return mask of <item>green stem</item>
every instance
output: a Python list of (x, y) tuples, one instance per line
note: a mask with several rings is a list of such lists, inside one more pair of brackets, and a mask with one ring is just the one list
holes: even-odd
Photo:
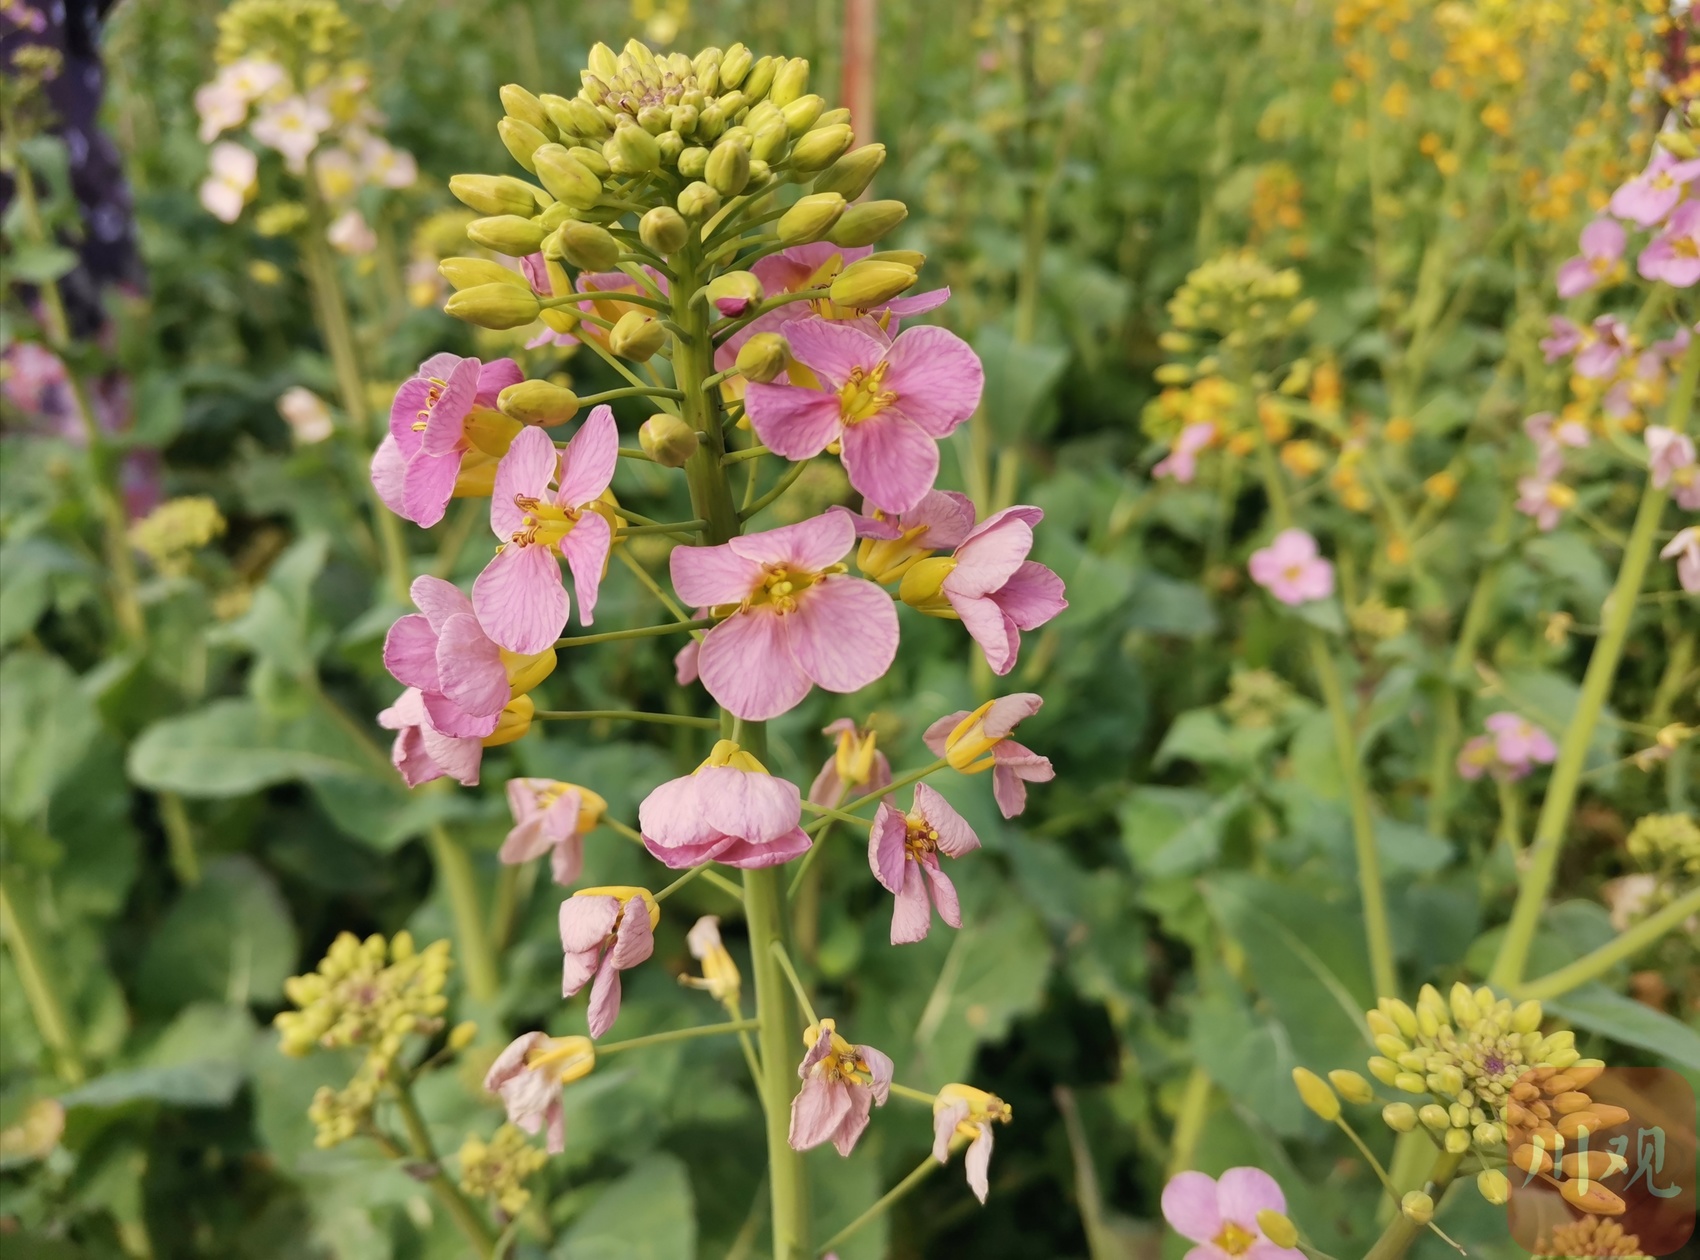
[(863, 1228), (885, 1214), (899, 1201), (942, 1165), (929, 1154), (916, 1169), (862, 1213), (830, 1238), (817, 1249), (816, 1255), (823, 1256), (846, 1241)]
[(777, 867), (745, 871), (745, 914), (750, 938), (753, 981), (759, 1027), (760, 1058), (770, 1177), (774, 1260), (798, 1260), (809, 1253), (809, 1222), (808, 1189), (802, 1160), (789, 1144), (789, 1110), (797, 1084), (792, 1064), (799, 1056), (799, 1029), (790, 1004), (786, 973), (775, 946), (782, 943), (784, 911)]
[(812, 813), (859, 825), (870, 820), (843, 811), (804, 800), (801, 804), (803, 809)]
[(891, 1082), (888, 1087), (890, 1094), (929, 1106), (934, 1105), (938, 1095), (903, 1085), (896, 1082)]
[(1678, 928), (1689, 917), (1700, 914), (1700, 887), (1697, 887), (1630, 928), (1613, 940), (1565, 966), (1537, 980), (1517, 986), (1513, 992), (1519, 1000), (1532, 998), (1544, 1001), (1559, 997), (1603, 975), (1617, 964), (1632, 958)]
[(194, 832), (182, 798), (178, 793), (162, 791), (156, 797), (160, 821), (167, 838), (170, 862), (180, 882), (188, 887), (200, 883), (201, 873), (199, 860), (196, 850)]
[(747, 448), (729, 453), (721, 458), (722, 466), (728, 466), (751, 459), (756, 459), (772, 453), (765, 445), (758, 444)]
[[(842, 811), (835, 811), (842, 816), (866, 804), (873, 802), (920, 780), (948, 765), (948, 761), (942, 758), (932, 763), (895, 779), (885, 787), (863, 795), (845, 804)], [(805, 830), (813, 836), (838, 819), (829, 816), (810, 824)], [(860, 818), (852, 818), (859, 823), (869, 820)]]
[[(590, 395), (579, 396), (578, 401), (581, 405), (592, 405), (620, 399), (636, 397), (678, 399), (683, 396), (676, 390), (650, 386), (634, 386), (617, 388)], [(633, 300), (631, 295), (627, 295), (626, 300)]]
[(491, 1257), (495, 1248), (495, 1236), (479, 1213), (444, 1173), (424, 1120), (412, 1095), (409, 1081), (401, 1080), (395, 1084), (395, 1097), (415, 1159), (430, 1170), (426, 1180), (435, 1195), (467, 1239), (476, 1255), (483, 1258)]
[(534, 720), (594, 720), (601, 719), (683, 726), (697, 729), (718, 730), (720, 726), (715, 719), (676, 714), (622, 710), (548, 711), (540, 710), (534, 713)]
[(0, 937), (7, 946), (40, 1036), (54, 1057), (59, 1075), (69, 1083), (76, 1084), (85, 1079), (85, 1072), (67, 1014), (52, 982), (32, 910), (25, 900), (15, 897), (11, 879), (0, 874)]
[(805, 989), (783, 944), (775, 939), (770, 947), (790, 985), (807, 1025), (812, 1026), (819, 1022), (811, 1002)]
[(1189, 1074), (1178, 1111), (1172, 1134), (1167, 1170), (1170, 1177), (1191, 1167), (1194, 1155), (1208, 1115), (1213, 1083), (1209, 1075), (1202, 1067), (1194, 1066)]
[(554, 645), (557, 649), (658, 636), (709, 628), (716, 624), (711, 617), (680, 622), (585, 635), (562, 637)]
[(740, 522), (752, 519), (784, 494), (808, 466), (808, 461), (804, 460), (793, 464), (782, 474), (773, 487), (745, 507), (737, 514)]
[(699, 445), (684, 466), (694, 515), (708, 523), (702, 528), (706, 542), (721, 544), (740, 532), (739, 516), (721, 462), (726, 453), (717, 395), (702, 384), (713, 372), (713, 343), (709, 333), (707, 304), (690, 300), (707, 278), (689, 249), (679, 263), (680, 281), (673, 289), (674, 321), (685, 333), (674, 338), (674, 375), (685, 396), (681, 402), (681, 418), (699, 434)]
[(735, 1034), (750, 1031), (759, 1027), (759, 1019), (740, 1019), (720, 1023), (666, 1031), (596, 1046), (596, 1055), (601, 1057), (629, 1050), (717, 1035)]
[(710, 870), (709, 864), (705, 863), (690, 869), (667, 885), (655, 894), (655, 901), (659, 903), (700, 876), (705, 874)]
[(621, 527), (616, 536), (616, 541), (620, 539), (660, 534), (673, 537), (681, 541), (689, 541), (684, 535), (701, 529), (705, 522), (698, 520), (680, 522), (664, 523)]
[[(1606, 603), (1602, 627), (1589, 660), (1576, 707), (1566, 728), (1533, 834), (1528, 867), (1520, 883), (1517, 898), (1488, 981), (1495, 987), (1507, 991), (1519, 987), (1543, 907), (1555, 876), (1578, 793), (1584, 762), (1626, 643), (1637, 600), (1654, 550), (1660, 521), (1668, 494), (1647, 480), (1613, 589)], [(1686, 428), (1700, 382), (1700, 338), (1690, 343), (1670, 403), (1665, 424), (1680, 435)]]
[(469, 994), (476, 1002), (485, 1003), (495, 1000), (500, 986), (498, 967), (485, 926), (475, 873), (470, 856), (464, 847), (452, 838), (441, 823), (428, 828), (427, 835), (438, 876), (443, 882), (453, 921), (461, 966)]
[[(1429, 1226), (1412, 1221), (1397, 1211), (1377, 1241), (1365, 1256), (1365, 1260), (1400, 1260)], [(1464, 1155), (1440, 1152), (1429, 1176), (1429, 1192), (1437, 1203), (1456, 1176), (1463, 1161)]]

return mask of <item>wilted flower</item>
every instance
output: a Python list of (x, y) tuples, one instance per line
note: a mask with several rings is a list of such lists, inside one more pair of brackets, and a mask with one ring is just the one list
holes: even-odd
[(459, 1150), (460, 1175), (459, 1182), (461, 1190), (476, 1199), (493, 1198), (504, 1213), (511, 1217), (522, 1211), (530, 1201), (530, 1193), (523, 1184), (546, 1164), (547, 1156), (528, 1143), (520, 1129), (511, 1124), (503, 1124), (488, 1142), (474, 1136), (468, 1136)]
[(894, 1069), (891, 1059), (868, 1045), (852, 1045), (837, 1033), (834, 1019), (823, 1019), (804, 1032), (804, 1043), (809, 1048), (797, 1071), (804, 1084), (792, 1103), (789, 1141), (794, 1150), (803, 1151), (831, 1140), (841, 1156), (848, 1156), (867, 1125), (873, 1106), (886, 1103)]
[(758, 760), (730, 740), (721, 740), (694, 773), (661, 784), (646, 797), (639, 809), (640, 830), (649, 852), (670, 868), (681, 869), (712, 860), (747, 869), (783, 864), (807, 850), (811, 841), (799, 825), (802, 799), (794, 783), (771, 776)]
[(497, 857), (503, 864), (519, 864), (550, 853), (552, 878), (557, 885), (568, 886), (578, 878), (583, 866), (582, 835), (597, 826), (606, 812), (607, 802), (599, 794), (574, 784), (539, 778), (514, 778), (506, 784), (506, 795), (515, 824), (507, 835)]
[(701, 965), (702, 976), (680, 975), (680, 982), (688, 987), (702, 989), (733, 1011), (737, 1008), (741, 987), (741, 977), (735, 962), (721, 940), (717, 916), (704, 916), (697, 921), (687, 934), (687, 946), (691, 954)]
[(1025, 808), (1026, 782), (1049, 782), (1055, 775), (1049, 759), (1008, 738), (1021, 721), (1037, 712), (1044, 701), (1034, 693), (1017, 693), (987, 702), (973, 711), (959, 711), (939, 719), (928, 727), (923, 737), (928, 747), (962, 774), (973, 774), (992, 769), (994, 797), (1004, 818), (1013, 818)]
[(956, 859), (981, 846), (971, 827), (941, 795), (925, 783), (916, 784), (912, 808), (906, 816), (888, 800), (881, 800), (869, 833), (869, 864), (881, 885), (896, 895), (890, 935), (892, 945), (924, 940), (930, 928), (929, 890), (941, 918), (951, 927), (961, 927), (960, 906), (954, 885), (939, 867), (939, 854)]
[(1191, 1260), (1222, 1260), (1249, 1255), (1255, 1260), (1303, 1260), (1303, 1254), (1294, 1247), (1278, 1245), (1268, 1237), (1260, 1217), (1268, 1212), (1284, 1218), (1287, 1209), (1284, 1194), (1272, 1176), (1253, 1166), (1226, 1169), (1219, 1180), (1197, 1171), (1184, 1171), (1170, 1178), (1161, 1195), (1161, 1207), (1165, 1220), (1178, 1234), (1196, 1244), (1188, 1254)]
[(988, 1168), (994, 1142), (993, 1124), (1010, 1122), (1013, 1114), (1009, 1105), (996, 1096), (963, 1084), (952, 1083), (943, 1087), (934, 1099), (934, 1158), (941, 1163), (947, 1163), (953, 1138), (969, 1139), (964, 1165), (967, 1181), (981, 1203), (985, 1203), (989, 1191)]
[(813, 804), (835, 806), (854, 788), (867, 792), (877, 791), (889, 784), (892, 776), (889, 760), (877, 747), (877, 736), (873, 730), (860, 728), (852, 719), (841, 717), (822, 729), (822, 734), (835, 737), (835, 750), (824, 764), (810, 787), (807, 799)]
[(409, 593), (420, 612), (401, 617), (389, 628), (384, 647), (384, 662), (391, 675), (407, 687), (419, 689), (433, 728), (446, 735), (480, 739), (494, 732), (500, 712), (513, 696), (502, 649), (484, 633), (474, 612), (472, 601), (452, 583), (424, 574), (413, 581)]
[(619, 973), (648, 959), (653, 951), (653, 929), (660, 916), (659, 907), (650, 891), (637, 887), (613, 886), (580, 890), (560, 905), (559, 926), (564, 955), (562, 997), (572, 997), (588, 984), (592, 985), (587, 1016), (591, 1037), (600, 1037), (612, 1026), (619, 1012), (621, 992)]
[(1251, 577), (1280, 602), (1293, 606), (1330, 597), (1334, 588), (1333, 564), (1320, 556), (1315, 538), (1303, 529), (1290, 528), (1280, 532), (1268, 546), (1253, 553), (1247, 566)]
[(547, 1129), (547, 1151), (556, 1155), (564, 1149), (564, 1121), (561, 1097), (561, 1086), (585, 1077), (595, 1066), (594, 1042), (583, 1036), (551, 1037), (539, 1031), (521, 1035), (502, 1051), (485, 1076), (484, 1089), (501, 1096), (510, 1122), (531, 1135)]

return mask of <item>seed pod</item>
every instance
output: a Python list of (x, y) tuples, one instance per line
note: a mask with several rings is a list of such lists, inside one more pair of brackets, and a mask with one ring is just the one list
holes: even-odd
[(669, 413), (656, 413), (643, 423), (638, 434), (640, 447), (655, 462), (670, 468), (681, 468), (699, 448), (698, 435), (680, 418)]
[(804, 174), (822, 171), (836, 162), (847, 150), (853, 139), (851, 128), (844, 123), (833, 126), (818, 127), (798, 138), (792, 146), (791, 159), (793, 169)]
[(618, 240), (603, 228), (592, 224), (570, 221), (561, 226), (558, 235), (562, 255), (575, 266), (588, 271), (608, 271), (617, 264), (621, 250)]
[(721, 205), (721, 195), (706, 183), (699, 180), (688, 185), (680, 194), (676, 202), (679, 212), (688, 220), (701, 223), (718, 211)]
[(450, 177), (449, 184), (450, 192), (464, 204), (479, 214), (489, 216), (506, 215), (531, 216), (539, 209), (538, 190), (524, 180), (510, 176), (461, 174)]
[(547, 233), (540, 222), (515, 215), (500, 215), (477, 219), (467, 226), (466, 235), (476, 243), (499, 253), (514, 257), (523, 257), (537, 251)]
[(454, 289), (459, 290), (494, 283), (505, 283), (514, 285), (529, 291), (529, 285), (521, 274), (490, 259), (460, 256), (442, 260), (439, 264), (438, 271)]
[(776, 225), (777, 237), (783, 245), (792, 246), (812, 243), (825, 237), (847, 213), (847, 203), (839, 193), (812, 193), (800, 198), (781, 216)]
[(602, 192), (602, 181), (567, 149), (558, 144), (546, 144), (533, 153), (533, 168), (547, 191), (559, 201), (579, 209), (589, 209), (595, 205)]
[(658, 206), (647, 211), (639, 221), (639, 235), (644, 244), (654, 252), (665, 257), (674, 254), (685, 245), (690, 235), (689, 225), (679, 211), (667, 206)]
[(498, 396), (497, 405), (502, 413), (524, 424), (543, 426), (553, 426), (569, 420), (580, 409), (577, 395), (571, 390), (540, 379), (520, 381), (503, 389)]
[(802, 96), (782, 107), (781, 114), (792, 137), (796, 137), (805, 133), (815, 124), (824, 109), (824, 100), (818, 95), (811, 94)]
[(656, 319), (644, 312), (634, 310), (622, 315), (608, 334), (609, 349), (617, 356), (640, 362), (646, 361), (661, 349), (667, 338), (667, 332)]
[(1341, 1107), (1339, 1099), (1327, 1082), (1310, 1070), (1300, 1067), (1292, 1069), (1292, 1079), (1304, 1105), (1323, 1120), (1331, 1123), (1341, 1116)]
[(704, 177), (707, 183), (723, 197), (735, 196), (742, 192), (749, 182), (750, 174), (750, 156), (746, 148), (735, 140), (723, 140), (714, 147), (705, 166)]
[(809, 62), (802, 58), (792, 58), (775, 73), (767, 94), (774, 104), (781, 107), (788, 105), (802, 97), (807, 90), (809, 74)]
[(846, 247), (860, 247), (874, 244), (903, 222), (908, 212), (905, 203), (895, 200), (881, 200), (860, 203), (849, 208), (831, 232), (829, 238), (835, 244)]
[(539, 302), (529, 289), (506, 283), (487, 283), (462, 290), (450, 296), (444, 308), (449, 315), (484, 328), (503, 330), (522, 326), (536, 320), (540, 309)]
[(527, 122), (511, 117), (504, 117), (498, 124), (498, 134), (503, 144), (518, 163), (529, 170), (534, 169), (533, 155), (537, 149), (550, 142), (550, 138), (540, 129)]
[(789, 344), (780, 333), (758, 333), (748, 339), (739, 350), (736, 360), (736, 368), (749, 382), (770, 383), (787, 370), (789, 359)]
[(863, 260), (848, 266), (832, 283), (830, 290), (831, 301), (841, 306), (865, 310), (891, 300), (913, 285), (918, 277), (915, 269), (899, 263)]

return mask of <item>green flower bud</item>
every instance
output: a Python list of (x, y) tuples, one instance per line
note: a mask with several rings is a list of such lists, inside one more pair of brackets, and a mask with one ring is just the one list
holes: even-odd
[(748, 381), (763, 383), (772, 382), (787, 369), (789, 358), (789, 344), (781, 334), (768, 332), (757, 334), (749, 338), (740, 349), (736, 359), (736, 368)]
[(1464, 1128), (1470, 1124), (1469, 1109), (1462, 1104), (1454, 1102), (1447, 1109), (1450, 1124), (1457, 1128)]
[(1361, 1105), (1374, 1101), (1374, 1090), (1368, 1081), (1360, 1074), (1351, 1070), (1337, 1069), (1328, 1073), (1328, 1079), (1341, 1096), (1351, 1103)]
[(1393, 1083), (1394, 1087), (1403, 1092), (1414, 1094), (1420, 1094), (1425, 1092), (1424, 1077), (1412, 1072), (1403, 1072), (1397, 1075)]
[(449, 315), (484, 328), (502, 330), (523, 326), (537, 319), (540, 309), (539, 301), (528, 289), (505, 283), (489, 283), (468, 288), (452, 294), (443, 307)]
[(758, 100), (770, 95), (771, 87), (777, 71), (783, 65), (782, 60), (769, 56), (764, 56), (755, 62), (741, 84), (731, 85), (740, 87), (747, 100)]
[(815, 192), (838, 192), (852, 202), (864, 192), (885, 161), (887, 152), (884, 144), (867, 144), (846, 153), (815, 178), (813, 186)]
[(646, 361), (661, 349), (667, 338), (667, 332), (656, 319), (644, 312), (633, 310), (623, 315), (608, 333), (609, 348), (617, 356), (640, 362)]
[(918, 275), (914, 268), (898, 263), (867, 259), (851, 264), (833, 280), (829, 293), (833, 303), (855, 309), (868, 309), (888, 301), (902, 293), (916, 282)]
[(747, 306), (762, 299), (764, 292), (761, 282), (752, 272), (741, 270), (722, 274), (710, 282), (706, 289), (707, 298), (721, 313), (734, 316), (742, 314)]
[(1476, 1124), (1472, 1131), (1473, 1144), (1480, 1150), (1494, 1150), (1504, 1143), (1504, 1129), (1499, 1124), (1485, 1121)]
[(1292, 1079), (1304, 1105), (1325, 1121), (1332, 1122), (1341, 1116), (1341, 1106), (1338, 1098), (1328, 1084), (1313, 1072), (1300, 1066), (1292, 1070)]
[(578, 160), (569, 150), (558, 144), (546, 144), (534, 152), (532, 167), (547, 191), (559, 201), (579, 209), (589, 209), (595, 205), (602, 192), (602, 181)]
[(839, 193), (813, 193), (800, 198), (779, 219), (776, 226), (778, 238), (783, 245), (792, 246), (812, 243), (823, 238), (846, 213), (847, 203)]
[(677, 168), (681, 177), (691, 180), (700, 180), (705, 171), (710, 151), (703, 146), (695, 145), (682, 150), (677, 161)]
[(1365, 1021), (1372, 1036), (1377, 1037), (1383, 1036), (1400, 1037), (1399, 1029), (1393, 1020), (1379, 1009), (1374, 1009), (1366, 1012)]
[(749, 180), (745, 187), (745, 193), (751, 193), (759, 191), (767, 186), (772, 180), (771, 170), (768, 162), (753, 157), (750, 161), (750, 169)]
[(686, 219), (695, 222), (701, 222), (709, 218), (719, 210), (721, 205), (721, 196), (708, 184), (699, 180), (688, 185), (680, 194), (677, 200), (677, 208)]
[(599, 141), (606, 138), (610, 133), (611, 129), (607, 121), (594, 105), (582, 98), (576, 97), (569, 100), (567, 107), (570, 119), (572, 132), (588, 141)]
[(604, 228), (592, 224), (570, 221), (561, 226), (558, 236), (563, 256), (576, 267), (591, 271), (609, 271), (617, 264), (621, 250), (618, 240)]
[(537, 212), (540, 204), (538, 190), (524, 180), (509, 176), (461, 174), (450, 177), (449, 184), (450, 192), (464, 204), (479, 214), (488, 216), (511, 215), (527, 217)]
[(809, 62), (802, 58), (792, 58), (775, 73), (767, 94), (774, 104), (781, 107), (791, 104), (804, 95), (807, 89), (809, 74)]
[(698, 140), (712, 141), (721, 136), (726, 127), (726, 113), (717, 102), (712, 102), (702, 107), (695, 135)]
[(721, 140), (712, 151), (705, 165), (704, 176), (707, 183), (723, 197), (735, 196), (742, 192), (749, 182), (750, 172), (750, 155), (746, 148), (735, 140)]
[(792, 137), (800, 136), (810, 130), (819, 118), (824, 108), (824, 100), (818, 95), (811, 94), (802, 96), (782, 107), (781, 114)]
[(719, 56), (718, 63), (720, 84), (727, 89), (737, 88), (744, 80), (754, 62), (754, 56), (743, 43), (734, 43)]
[(478, 1029), (476, 1023), (472, 1021), (462, 1021), (455, 1026), (448, 1035), (447, 1042), (448, 1048), (452, 1051), (459, 1051), (471, 1044), (476, 1037)]
[(695, 105), (681, 104), (672, 107), (669, 113), (671, 128), (682, 136), (691, 136), (695, 131), (701, 112)]
[(822, 171), (833, 164), (845, 153), (853, 139), (852, 130), (846, 123), (823, 127), (817, 127), (796, 140), (791, 149), (791, 161), (793, 169), (804, 174)]
[(1382, 1117), (1387, 1126), (1397, 1132), (1403, 1133), (1412, 1131), (1418, 1122), (1418, 1115), (1415, 1108), (1407, 1103), (1392, 1103), (1383, 1108)]
[(777, 115), (766, 120), (752, 131), (751, 156), (771, 163), (782, 156), (790, 142), (790, 133), (783, 119)]
[(682, 419), (669, 413), (657, 413), (644, 422), (639, 431), (640, 448), (657, 463), (670, 468), (681, 468), (699, 448), (698, 435)]
[(743, 125), (749, 128), (752, 135), (772, 120), (782, 120), (782, 114), (778, 107), (770, 100), (760, 100), (753, 103), (743, 121)]
[(1541, 1003), (1537, 1000), (1531, 999), (1519, 1004), (1513, 1011), (1511, 1018), (1511, 1030), (1521, 1035), (1536, 1032), (1539, 1028), (1544, 1015)]
[(1511, 1192), (1511, 1184), (1505, 1173), (1497, 1169), (1484, 1169), (1477, 1176), (1476, 1183), (1478, 1191), (1489, 1204), (1495, 1206), (1502, 1206), (1509, 1200)]
[(638, 175), (657, 169), (661, 162), (661, 153), (655, 137), (639, 126), (629, 123), (617, 127), (612, 137), (604, 144), (603, 153), (613, 172), (624, 175)]
[(476, 243), (499, 253), (514, 257), (522, 257), (537, 251), (547, 233), (538, 221), (514, 215), (500, 215), (477, 219), (467, 226), (466, 235)]
[(614, 172), (599, 148), (593, 148), (586, 146), (575, 146), (568, 149), (568, 153), (584, 167), (600, 180), (605, 180)]
[(579, 409), (578, 397), (574, 392), (545, 380), (535, 379), (518, 382), (503, 389), (498, 396), (498, 409), (505, 415), (524, 424), (543, 426), (554, 426), (569, 420)]
[(712, 74), (718, 77), (724, 54), (720, 48), (711, 46), (700, 51), (692, 60), (692, 73), (700, 81)]
[(591, 73), (605, 83), (611, 82), (620, 72), (620, 65), (616, 54), (604, 43), (598, 42), (590, 50), (587, 57), (587, 64)]
[(846, 247), (857, 247), (871, 245), (884, 237), (907, 217), (908, 211), (905, 203), (895, 200), (879, 200), (860, 203), (849, 208), (831, 232), (829, 238), (835, 244)]
[(459, 290), (492, 283), (507, 283), (529, 291), (529, 284), (521, 274), (490, 259), (469, 257), (451, 257), (439, 263), (438, 271), (454, 289)]
[(563, 144), (569, 146), (576, 142), (578, 133), (574, 125), (570, 100), (557, 94), (539, 94), (539, 100), (550, 123), (553, 127), (556, 135)]
[(544, 132), (550, 125), (550, 120), (542, 101), (534, 94), (518, 84), (507, 84), (499, 89), (499, 97), (506, 115)]
[(1282, 1213), (1271, 1209), (1263, 1209), (1256, 1212), (1255, 1220), (1263, 1236), (1278, 1247), (1291, 1249), (1296, 1246), (1298, 1239), (1298, 1231), (1290, 1219)]
[(1384, 1084), (1391, 1086), (1399, 1073), (1399, 1067), (1395, 1062), (1384, 1057), (1377, 1056), (1370, 1059), (1367, 1065), (1372, 1076)]
[(1379, 1009), (1394, 1022), (1396, 1030), (1400, 1035), (1408, 1039), (1416, 1038), (1418, 1027), (1414, 1011), (1404, 1002), (1391, 998), (1381, 998), (1379, 1004)]
[(1401, 1212), (1405, 1218), (1419, 1225), (1426, 1225), (1433, 1219), (1435, 1207), (1432, 1197), (1425, 1192), (1413, 1190), (1405, 1194), (1400, 1204)]
[(1447, 1130), (1443, 1144), (1446, 1151), (1452, 1154), (1462, 1154), (1470, 1150), (1471, 1140), (1471, 1134), (1467, 1129), (1455, 1128)]
[(551, 204), (542, 214), (537, 221), (546, 234), (552, 233), (570, 219), (575, 218), (575, 213), (572, 207), (563, 202), (558, 201)]
[(667, 206), (658, 206), (647, 211), (639, 221), (639, 235), (644, 244), (654, 252), (663, 256), (670, 256), (682, 248), (690, 238), (690, 226), (679, 211)]
[(510, 117), (504, 117), (498, 124), (498, 134), (503, 144), (518, 163), (529, 170), (534, 169), (533, 155), (537, 149), (550, 142), (548, 136), (540, 129), (524, 121)]
[(723, 95), (715, 102), (726, 120), (728, 131), (742, 126), (742, 133), (747, 139), (749, 132), (746, 121), (747, 111), (752, 99), (738, 90)]
[(1447, 1109), (1437, 1104), (1430, 1103), (1420, 1108), (1418, 1114), (1421, 1121), (1425, 1127), (1438, 1132), (1447, 1129), (1450, 1124), (1450, 1119)]
[(670, 128), (671, 122), (670, 110), (657, 105), (645, 105), (639, 109), (636, 118), (639, 127), (652, 136), (658, 137)]

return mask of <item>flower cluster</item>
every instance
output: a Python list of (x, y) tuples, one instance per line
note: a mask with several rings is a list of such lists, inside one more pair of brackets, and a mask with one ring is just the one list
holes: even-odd
[(1513, 712), (1504, 711), (1491, 714), (1484, 722), (1486, 733), (1474, 736), (1466, 741), (1457, 758), (1456, 769), (1461, 778), (1474, 781), (1486, 774), (1497, 780), (1508, 782), (1526, 777), (1536, 764), (1551, 764), (1557, 756), (1557, 748), (1549, 734), (1538, 725)]
[(226, 522), (215, 501), (207, 496), (186, 496), (166, 501), (129, 528), (129, 543), (145, 555), (158, 571), (169, 576), (180, 576), (188, 572), (193, 560), (193, 553), (225, 534)]
[(530, 1200), (530, 1193), (524, 1183), (545, 1165), (548, 1155), (526, 1141), (524, 1133), (513, 1124), (502, 1124), (487, 1142), (475, 1136), (468, 1136), (459, 1150), (460, 1188), (474, 1198), (492, 1198), (504, 1213), (511, 1217), (523, 1210)]

